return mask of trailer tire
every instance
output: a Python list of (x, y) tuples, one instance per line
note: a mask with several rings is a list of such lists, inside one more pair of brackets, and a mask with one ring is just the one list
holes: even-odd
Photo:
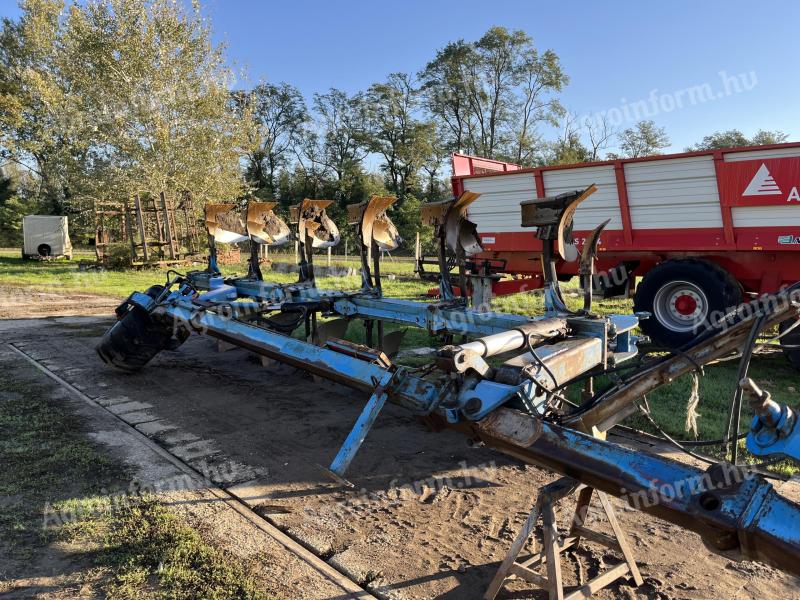
[[(780, 339), (783, 351), (787, 359), (795, 368), (800, 369), (800, 325)], [(788, 319), (779, 324), (779, 332), (782, 334), (798, 321), (798, 319)]]
[(51, 256), (52, 252), (51, 247), (47, 244), (40, 244), (37, 249), (38, 255), (43, 258), (47, 258)]
[[(105, 333), (96, 347), (97, 353), (104, 362), (122, 370), (130, 372), (138, 371), (160, 352), (174, 346), (172, 333), (171, 329), (155, 321), (149, 313), (138, 307), (133, 307)], [(147, 289), (145, 293), (155, 299), (163, 290), (165, 286), (155, 285)]]
[(643, 332), (656, 342), (670, 348), (680, 347), (690, 342), (710, 327), (712, 315), (719, 315), (742, 303), (743, 297), (740, 285), (725, 269), (711, 262), (699, 259), (666, 260), (648, 271), (638, 286), (634, 298), (634, 311), (651, 313), (651, 317), (642, 321), (640, 326)]

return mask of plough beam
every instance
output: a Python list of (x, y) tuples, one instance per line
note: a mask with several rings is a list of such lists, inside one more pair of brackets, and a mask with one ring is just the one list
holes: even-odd
[[(97, 351), (106, 362), (131, 371), (142, 367), (162, 349), (178, 347), (191, 332), (204, 334), (363, 392), (370, 397), (329, 469), (342, 478), (386, 402), (391, 402), (525, 462), (544, 467), (627, 501), (630, 505), (699, 533), (714, 552), (735, 552), (800, 575), (800, 507), (780, 496), (762, 476), (723, 462), (705, 470), (592, 437), (615, 426), (637, 409), (635, 402), (654, 389), (714, 361), (742, 350), (755, 327), (768, 328), (798, 315), (800, 283), (768, 300), (752, 302), (746, 311), (728, 315), (695, 344), (652, 362), (576, 407), (564, 394), (563, 387), (601, 373), (637, 354), (636, 315), (591, 315), (592, 264), (603, 223), (584, 246), (580, 270), (585, 293), (583, 311), (573, 312), (566, 308), (557, 280), (556, 263), (568, 258), (573, 214), (578, 205), (596, 189), (590, 188), (522, 204), (523, 225), (537, 228), (547, 264), (547, 311), (541, 317), (494, 313), (477, 306), (467, 310), (464, 256), (481, 248), (474, 226), (467, 218), (467, 208), (479, 195), (468, 191), (455, 200), (423, 206), (423, 221), (434, 225), (439, 246), (441, 303), (425, 303), (381, 297), (379, 251), (395, 248), (400, 239), (386, 212), (395, 199), (376, 197), (349, 210), (350, 221), (358, 226), (362, 265), (362, 289), (355, 292), (319, 290), (314, 283), (313, 249), (336, 245), (340, 232), (324, 211), (331, 201), (307, 200), (291, 208), (291, 221), (297, 224), (301, 252), (300, 283), (281, 285), (262, 281), (254, 248), (248, 278), (223, 278), (216, 264), (215, 242), (250, 241), (255, 245), (284, 243), (291, 237), (272, 212), (273, 203), (250, 203), (245, 219), (235, 205), (212, 205), (205, 212), (212, 250), (208, 268), (131, 295), (117, 310), (118, 321), (103, 337)], [(756, 454), (797, 457), (800, 428), (796, 412), (777, 404), (751, 382), (744, 382), (758, 415), (748, 443), (758, 445)], [(432, 362), (420, 368), (397, 366), (382, 351), (384, 322), (408, 325), (447, 336), (448, 344), (432, 352)], [(354, 318), (365, 322), (369, 347), (337, 338)], [(316, 328), (317, 315), (337, 318), (321, 336)], [(448, 271), (457, 266), (462, 298), (456, 298)], [(305, 321), (307, 340), (289, 335)], [(377, 324), (379, 339), (376, 351), (371, 342), (372, 324)], [(455, 332), (465, 337), (458, 345), (451, 342)]]

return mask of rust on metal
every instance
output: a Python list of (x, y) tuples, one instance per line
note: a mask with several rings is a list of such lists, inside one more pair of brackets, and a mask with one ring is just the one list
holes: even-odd
[(291, 240), (291, 233), (287, 224), (274, 213), (274, 208), (278, 206), (276, 202), (260, 202), (250, 201), (247, 206), (246, 223), (247, 232), (252, 239), (258, 243), (273, 246), (283, 245)]
[(209, 235), (213, 237), (216, 242), (225, 243), (234, 243), (246, 241), (248, 237), (245, 221), (242, 217), (241, 212), (235, 204), (206, 204), (205, 209), (205, 226)]

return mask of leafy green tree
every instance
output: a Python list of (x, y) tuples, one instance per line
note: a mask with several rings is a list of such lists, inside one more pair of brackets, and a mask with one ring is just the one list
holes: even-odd
[(544, 162), (553, 165), (586, 162), (592, 159), (591, 152), (581, 141), (580, 128), (575, 116), (571, 114), (567, 114), (564, 119), (562, 125), (562, 132), (560, 138), (550, 144)]
[(619, 147), (622, 153), (621, 156), (627, 158), (634, 158), (661, 154), (661, 150), (669, 146), (670, 142), (666, 131), (663, 127), (659, 127), (651, 120), (644, 120), (637, 123), (633, 127), (625, 129), (619, 136)]
[(65, 8), (62, 0), (24, 0), (19, 22), (4, 21), (0, 41), (0, 143), (6, 158), (30, 167), (40, 181), (42, 207), (46, 212), (79, 211), (95, 200), (123, 200), (136, 191), (177, 195), (189, 190), (200, 201), (237, 197), (243, 188), (238, 162), (244, 141), (240, 124), (230, 106), (230, 74), (223, 64), (222, 49), (211, 46), (209, 30), (196, 6), (189, 8), (169, 0), (91, 0)]
[[(229, 90), (231, 75), (224, 65), (223, 48), (211, 46), (209, 29), (196, 5), (189, 9), (169, 0), (92, 0), (84, 6), (72, 6), (66, 21), (64, 36), (64, 68), (76, 111), (93, 116), (80, 131), (91, 143), (85, 193), (92, 198), (102, 198), (110, 187), (125, 195), (137, 190), (178, 194), (185, 190), (201, 201), (238, 197), (242, 191), (239, 159), (245, 141), (241, 124), (231, 109)], [(93, 173), (98, 157), (105, 168)]]
[(473, 46), (462, 39), (448, 44), (443, 49), (439, 50), (434, 58), (419, 75), (428, 110), (448, 134), (450, 148), (454, 151), (475, 152), (472, 135), (474, 120), (466, 94), (468, 74), (467, 66), (476, 60)]
[(551, 50), (547, 50), (540, 54), (528, 37), (528, 42), (524, 45), (519, 64), (516, 69), (521, 89), (519, 115), (519, 122), (516, 128), (515, 142), (516, 150), (514, 158), (518, 164), (532, 164), (538, 147), (541, 143), (537, 128), (540, 123), (556, 124), (557, 120), (565, 114), (564, 108), (554, 94), (561, 92), (569, 80), (562, 68), (557, 54)]
[(448, 127), (451, 150), (463, 151), (491, 158), (508, 158), (521, 162), (531, 162), (539, 146), (538, 126), (543, 123), (555, 124), (564, 111), (556, 96), (568, 82), (557, 55), (551, 49), (540, 54), (530, 37), (521, 30), (510, 31), (502, 27), (492, 27), (474, 44), (460, 40), (444, 47), (420, 74), (430, 113)]
[(693, 146), (688, 147), (686, 151), (694, 151), (726, 148), (733, 147), (757, 145), (768, 145), (782, 143), (788, 138), (788, 135), (780, 131), (773, 131), (759, 130), (752, 138), (748, 138), (738, 129), (725, 130), (727, 131), (716, 132), (709, 135), (705, 136), (701, 142)]
[(0, 166), (0, 245), (5, 247), (18, 246), (22, 245), (22, 217), (28, 214), (35, 214), (39, 212), (35, 197), (31, 192), (38, 188), (28, 175), (29, 170), (13, 163)]
[(369, 153), (366, 131), (367, 113), (364, 95), (359, 93), (352, 96), (332, 87), (326, 94), (314, 94), (313, 106), (318, 117), (318, 125), (319, 133), (316, 139), (321, 146), (316, 158), (335, 176), (338, 183), (344, 185), (348, 183), (348, 179), (360, 172), (361, 163)]
[(15, 191), (12, 180), (10, 177), (5, 176), (4, 172), (0, 168), (0, 205), (5, 204), (11, 197), (15, 195)]
[(39, 180), (37, 195), (46, 212), (59, 213), (63, 211), (65, 198), (65, 165), (72, 160), (72, 152), (79, 153), (84, 147), (72, 138), (69, 124), (71, 117), (67, 92), (61, 68), (63, 63), (61, 49), (62, 26), (60, 20), (64, 7), (63, 0), (27, 0), (21, 4), (22, 16), (18, 22), (3, 19), (0, 35), (0, 157), (23, 166), (35, 173)]
[(750, 141), (750, 145), (769, 145), (783, 143), (788, 139), (789, 135), (777, 130), (773, 131), (763, 130), (759, 130)]
[(446, 132), (443, 130), (444, 126), (441, 121), (432, 119), (426, 123), (424, 142), (424, 158), (421, 168), (426, 180), (424, 193), (428, 201), (442, 200), (451, 195), (449, 190), (442, 180), (442, 175), (446, 169), (445, 164), (450, 152), (446, 139)]
[(409, 74), (395, 73), (390, 75), (386, 82), (374, 84), (370, 87), (366, 97), (369, 122), (368, 134), (370, 150), (380, 154), (383, 158), (382, 169), (386, 172), (390, 191), (397, 194), (402, 199), (417, 183), (417, 177), (430, 152), (430, 142), (432, 123), (420, 120), (419, 92)]
[(288, 165), (293, 156), (294, 148), (298, 143), (304, 125), (309, 117), (304, 98), (297, 88), (287, 83), (274, 84), (262, 83), (249, 92), (243, 93), (239, 97), (243, 105), (243, 116), (252, 118), (253, 126), (248, 131), (246, 179), (256, 190), (266, 197), (274, 197), (276, 190), (276, 177), (280, 169)]

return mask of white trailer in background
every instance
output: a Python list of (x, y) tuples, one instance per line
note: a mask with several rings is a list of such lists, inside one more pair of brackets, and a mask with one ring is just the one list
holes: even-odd
[(23, 244), (22, 255), (23, 259), (36, 259), (61, 257), (72, 258), (72, 249), (68, 229), (68, 218), (64, 216), (38, 215), (23, 216)]

